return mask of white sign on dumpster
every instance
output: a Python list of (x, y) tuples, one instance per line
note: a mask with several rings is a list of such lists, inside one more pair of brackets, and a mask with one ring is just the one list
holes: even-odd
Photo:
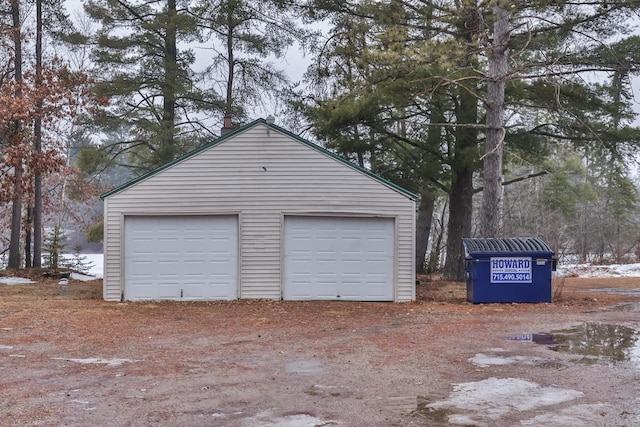
[(490, 265), (491, 283), (532, 283), (532, 257), (490, 257)]

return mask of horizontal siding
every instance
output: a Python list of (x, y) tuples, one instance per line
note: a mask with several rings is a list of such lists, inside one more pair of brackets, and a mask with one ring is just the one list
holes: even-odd
[(413, 246), (414, 202), (382, 183), (326, 155), (274, 130), (267, 137), (265, 125), (257, 125), (252, 128), (109, 197), (105, 202), (105, 299), (120, 299), (122, 270), (120, 265), (122, 214), (211, 214), (240, 213), (240, 253), (241, 259), (240, 298), (268, 298), (279, 299), (281, 295), (281, 239), (282, 215), (300, 213), (364, 215), (382, 215), (396, 217), (397, 242), (396, 301), (414, 300)]
[[(259, 298), (278, 299), (280, 295), (280, 236), (279, 232), (280, 216), (271, 212), (250, 211), (245, 209), (243, 213), (243, 224), (240, 238), (242, 247), (242, 260), (241, 279), (242, 287), (241, 298)], [(246, 284), (253, 284), (253, 286), (246, 286)]]
[(104, 201), (105, 222), (103, 252), (104, 250), (103, 279), (103, 296), (106, 301), (120, 301), (121, 297), (121, 292), (120, 287), (121, 281), (120, 242), (121, 236), (119, 224), (119, 213), (114, 213), (110, 208), (109, 200)]

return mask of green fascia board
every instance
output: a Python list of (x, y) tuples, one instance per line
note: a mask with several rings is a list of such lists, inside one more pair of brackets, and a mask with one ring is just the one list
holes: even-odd
[(241, 133), (259, 124), (263, 124), (294, 139), (299, 142), (336, 160), (378, 181), (414, 201), (419, 200), (419, 196), (401, 187), (358, 165), (353, 163), (334, 153), (291, 132), (276, 125), (267, 123), (265, 119), (257, 119), (214, 140), (201, 146), (182, 156), (113, 189), (100, 195), (100, 198), (103, 200), (155, 175), (168, 168), (189, 158), (201, 152), (217, 145), (236, 135)]

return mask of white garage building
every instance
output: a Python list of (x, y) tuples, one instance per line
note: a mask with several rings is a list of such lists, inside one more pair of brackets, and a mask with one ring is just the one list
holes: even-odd
[(414, 235), (417, 196), (279, 127), (260, 119), (222, 137), (160, 168), (104, 194), (104, 299), (112, 301), (131, 300), (207, 300), (249, 298), (304, 300), (407, 301), (415, 300)]

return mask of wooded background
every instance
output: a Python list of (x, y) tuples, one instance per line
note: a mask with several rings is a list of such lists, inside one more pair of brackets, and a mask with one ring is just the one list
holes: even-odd
[[(312, 0), (214, 1), (186, 0), (86, 0), (70, 18), (68, 4), (60, 0), (1, 0), (0, 13), (0, 182), (0, 248), (11, 268), (40, 266), (44, 247), (59, 230), (81, 228), (95, 241), (101, 238), (101, 208), (96, 197), (103, 191), (161, 165), (217, 137), (225, 115), (237, 126), (255, 119), (258, 112), (267, 111), (276, 116), (279, 124), (420, 195), (416, 262), (419, 273), (441, 271), (447, 279), (464, 279), (462, 237), (538, 236), (546, 240), (559, 255), (569, 254), (583, 261), (618, 262), (640, 259), (637, 170), (640, 131), (634, 106), (632, 79), (638, 75), (640, 59), (640, 0), (535, 1), (421, 0)], [(303, 54), (310, 64), (300, 82), (288, 76), (300, 74), (291, 58)]]

